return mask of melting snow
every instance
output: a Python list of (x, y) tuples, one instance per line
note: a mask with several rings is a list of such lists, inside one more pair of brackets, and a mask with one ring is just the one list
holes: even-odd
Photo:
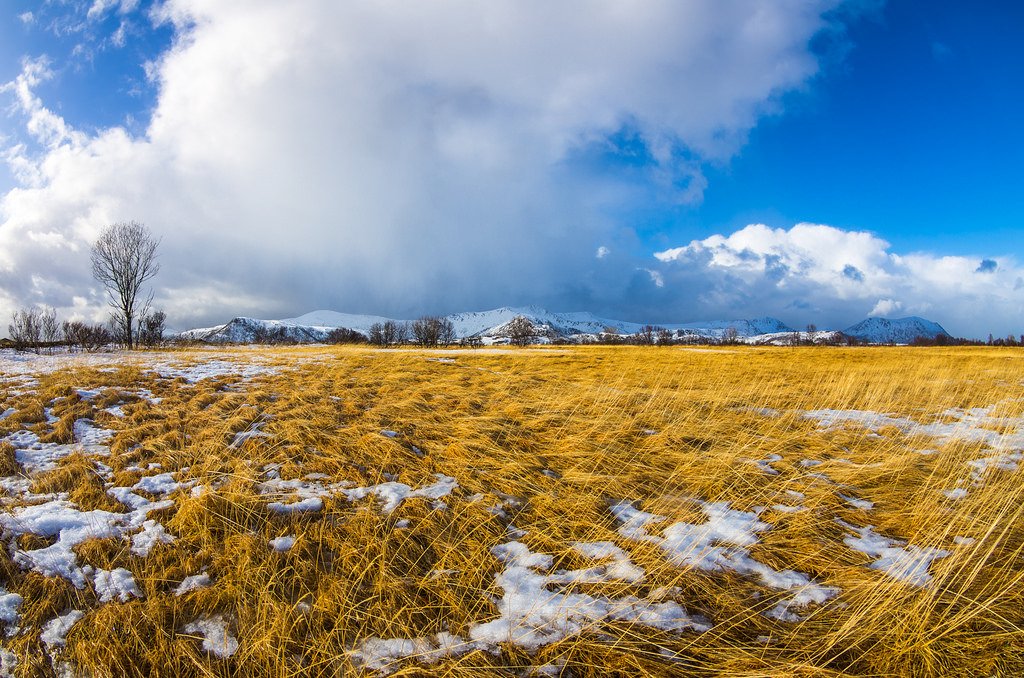
[(649, 535), (646, 528), (650, 524), (668, 520), (663, 516), (640, 511), (627, 502), (620, 502), (611, 506), (611, 512), (622, 523), (618, 532), (631, 540), (653, 543), (660, 547), (674, 564), (709, 571), (731, 570), (739, 574), (757, 576), (763, 584), (771, 588), (793, 591), (793, 595), (765, 613), (770, 617), (786, 621), (796, 621), (800, 618), (790, 608), (823, 603), (839, 593), (837, 588), (823, 586), (812, 581), (808, 575), (791, 570), (776, 570), (754, 559), (747, 548), (757, 543), (757, 533), (770, 529), (770, 525), (759, 520), (756, 514), (729, 509), (726, 502), (707, 503), (698, 501), (708, 520), (700, 526), (679, 521), (663, 529), (664, 537)]
[(772, 467), (771, 464), (782, 460), (783, 456), (776, 454), (772, 454), (763, 460), (748, 460), (748, 462), (757, 466), (766, 473), (770, 475), (778, 475), (779, 471)]
[(56, 647), (63, 647), (65, 644), (66, 635), (77, 622), (85, 616), (83, 611), (76, 610), (72, 610), (64, 614), (52, 619), (43, 626), (40, 639), (47, 648), (52, 649)]
[(133, 597), (142, 598), (143, 596), (137, 585), (131, 572), (124, 568), (117, 568), (111, 571), (100, 569), (96, 570), (93, 584), (101, 602), (110, 602), (117, 599), (125, 603)]
[(390, 672), (398, 660), (412, 657), (422, 663), (431, 664), (446, 656), (453, 656), (477, 649), (498, 652), (501, 643), (512, 643), (532, 652), (544, 646), (599, 627), (607, 621), (625, 621), (663, 630), (679, 632), (690, 629), (700, 632), (709, 630), (710, 626), (702, 620), (688, 615), (684, 608), (674, 601), (656, 602), (630, 595), (619, 598), (607, 598), (564, 590), (568, 584), (616, 581), (636, 582), (643, 578), (643, 570), (631, 563), (627, 554), (611, 542), (577, 543), (572, 547), (582, 556), (611, 562), (582, 570), (562, 571), (546, 574), (553, 564), (552, 556), (533, 552), (522, 542), (512, 542), (492, 547), (491, 552), (505, 567), (495, 577), (495, 584), (503, 590), (502, 598), (495, 601), (501, 616), (488, 622), (471, 625), (468, 639), (445, 632), (428, 637), (407, 639), (368, 638), (353, 651), (353, 658), (364, 667), (374, 670)]
[[(808, 411), (802, 416), (818, 421), (821, 427), (831, 429), (850, 423), (857, 424), (873, 431), (892, 426), (907, 435), (919, 435), (935, 438), (941, 443), (956, 440), (983, 444), (999, 452), (992, 455), (968, 462), (974, 480), (979, 482), (990, 469), (1015, 471), (1024, 459), (1024, 418), (993, 417), (995, 406), (981, 408), (963, 409), (951, 409), (942, 413), (942, 417), (956, 420), (952, 422), (937, 421), (927, 424), (922, 424), (911, 419), (861, 410), (834, 410), (828, 409)], [(933, 450), (922, 450), (921, 454), (928, 454)]]
[(280, 536), (269, 541), (269, 545), (277, 552), (285, 552), (289, 550), (293, 547), (296, 540), (295, 536)]
[(220, 359), (213, 359), (189, 366), (155, 365), (154, 369), (160, 377), (172, 379), (179, 377), (190, 383), (196, 383), (203, 380), (237, 375), (243, 379), (250, 379), (258, 376), (279, 374), (280, 370), (276, 367), (249, 363), (240, 364)]
[(144, 557), (148, 555), (154, 546), (161, 543), (171, 543), (176, 539), (172, 534), (167, 533), (163, 525), (154, 520), (146, 520), (143, 524), (141, 531), (133, 535), (131, 539), (132, 544), (131, 551), (136, 556)]
[(237, 651), (239, 644), (237, 640), (230, 632), (229, 624), (222, 615), (205, 615), (185, 625), (184, 632), (192, 634), (197, 634), (203, 638), (202, 649), (213, 654), (219, 658), (226, 658), (231, 656)]
[(870, 510), (874, 507), (874, 503), (870, 501), (856, 498), (841, 494), (837, 495), (847, 503), (855, 508), (867, 511)]
[(278, 513), (288, 513), (304, 511), (320, 511), (323, 507), (323, 498), (337, 494), (343, 494), (348, 501), (357, 501), (371, 495), (377, 496), (383, 503), (383, 511), (390, 514), (404, 499), (420, 497), (436, 500), (447, 495), (459, 485), (454, 478), (440, 474), (434, 474), (439, 479), (436, 483), (417, 489), (403, 483), (392, 481), (372, 486), (347, 489), (352, 483), (346, 482), (327, 484), (306, 480), (291, 480), (271, 479), (261, 484), (261, 493), (266, 494), (276, 494), (283, 498), (296, 499), (290, 502), (274, 501), (268, 503), (268, 509)]
[(0, 586), (0, 621), (10, 626), (16, 624), (18, 620), (18, 615), (17, 610), (23, 601), (23, 597), (17, 594), (8, 592), (3, 586)]
[(887, 538), (874, 532), (872, 526), (858, 527), (837, 519), (837, 523), (857, 535), (844, 537), (844, 543), (851, 548), (877, 559), (868, 566), (884, 572), (892, 577), (920, 587), (929, 584), (931, 579), (928, 569), (932, 561), (949, 555), (948, 551), (932, 547), (921, 547), (909, 545), (902, 541)]
[(210, 586), (212, 582), (208, 574), (203, 573), (195, 575), (187, 576), (176, 588), (174, 592), (176, 596), (180, 596), (192, 591)]

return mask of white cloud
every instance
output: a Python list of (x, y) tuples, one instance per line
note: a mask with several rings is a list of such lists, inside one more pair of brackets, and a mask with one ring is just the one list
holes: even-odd
[(716, 235), (654, 254), (663, 265), (663, 277), (668, 294), (685, 292), (695, 298), (690, 313), (729, 308), (737, 314), (775, 314), (793, 323), (814, 322), (841, 328), (867, 316), (921, 315), (939, 322), (956, 335), (979, 336), (991, 331), (999, 334), (1024, 331), (1015, 322), (1024, 315), (1024, 291), (1018, 285), (1024, 269), (1011, 259), (894, 252), (888, 242), (869, 232), (847, 230), (825, 225), (802, 223), (785, 230), (759, 224), (749, 225), (729, 235)]
[(603, 259), (610, 254), (610, 249), (607, 247), (602, 245), (597, 248), (595, 256), (598, 259)]
[(891, 299), (880, 299), (868, 314), (869, 316), (890, 317), (901, 310), (903, 306), (901, 302)]
[[(83, 135), (50, 111), (33, 91), (43, 74), (32, 61), (13, 87), (32, 136), (40, 143), (7, 150), (23, 184), (0, 198), (0, 317), (22, 304), (44, 302), (71, 310), (74, 297), (94, 299), (85, 256), (89, 240), (109, 221), (140, 219), (165, 238), (158, 298), (178, 325), (221, 320), (232, 313), (295, 314), (316, 307), (387, 313), (434, 312), (533, 301), (561, 306), (603, 298), (626, 283), (596, 276), (594, 250), (628, 251), (636, 236), (608, 215), (638, 198), (631, 178), (580, 170), (579, 159), (625, 128), (635, 135), (653, 161), (646, 184), (676, 188), (675, 200), (699, 200), (703, 185), (702, 163), (728, 160), (762, 114), (776, 109), (780, 94), (804, 84), (818, 69), (808, 43), (835, 2), (655, 1), (531, 2), (489, 1), (339, 3), (332, 0), (166, 0), (155, 13), (177, 30), (174, 45), (150, 69), (160, 93), (146, 135), (136, 138), (117, 127)], [(135, 3), (94, 0), (92, 16), (131, 11)], [(617, 269), (627, 279), (636, 262)]]

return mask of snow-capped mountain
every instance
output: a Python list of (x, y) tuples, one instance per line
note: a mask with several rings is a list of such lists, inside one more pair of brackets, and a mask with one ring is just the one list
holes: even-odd
[[(538, 336), (568, 338), (612, 332), (622, 335), (632, 335), (640, 331), (644, 324), (598, 317), (588, 312), (556, 313), (537, 307), (503, 307), (487, 311), (459, 313), (446, 316), (453, 324), (457, 338), (476, 337), (493, 340), (508, 336), (507, 328), (509, 321), (521, 316), (530, 321)], [(278, 320), (263, 320), (238, 316), (222, 326), (189, 330), (178, 335), (182, 338), (215, 343), (252, 343), (274, 338), (303, 343), (324, 342), (332, 329), (345, 328), (367, 335), (374, 323), (384, 323), (392, 319), (378, 316), (346, 314), (328, 310), (319, 310), (293, 318)], [(777, 319), (767, 317), (749, 320), (716, 321), (659, 325), (681, 337), (720, 339), (734, 329), (737, 338), (746, 338), (768, 333), (789, 332), (794, 331)]]
[[(549, 339), (581, 339), (613, 333), (625, 336), (638, 334), (645, 324), (603, 318), (588, 312), (557, 313), (531, 306), (527, 307), (504, 307), (486, 311), (458, 313), (444, 317), (452, 322), (457, 338), (479, 337), (488, 344), (509, 337), (508, 325), (514, 318), (525, 317), (532, 325), (537, 336)], [(279, 320), (263, 320), (239, 316), (221, 326), (188, 330), (178, 337), (213, 343), (250, 343), (274, 341), (313, 343), (326, 341), (332, 330), (344, 328), (367, 336), (373, 324), (390, 322), (407, 322), (378, 316), (346, 314), (328, 310), (319, 310), (298, 317)], [(670, 331), (676, 340), (719, 340), (734, 334), (736, 340), (751, 344), (792, 342), (795, 330), (774, 317), (658, 325)], [(841, 333), (867, 343), (909, 343), (918, 337), (932, 338), (948, 334), (936, 323), (915, 317), (894, 320), (868, 318)], [(801, 338), (821, 342), (837, 342), (841, 336), (839, 332), (829, 331)]]
[(878, 344), (907, 344), (919, 337), (931, 339), (941, 335), (950, 336), (939, 324), (916, 316), (892, 320), (878, 317), (870, 317), (844, 330), (844, 334), (864, 342)]

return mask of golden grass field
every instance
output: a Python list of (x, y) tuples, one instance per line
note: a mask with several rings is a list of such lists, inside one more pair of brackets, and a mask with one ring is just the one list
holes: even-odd
[[(61, 361), (59, 369), (34, 375), (30, 359), (0, 379), (0, 475), (4, 475), (0, 576), (13, 616), (4, 622), (2, 666), (11, 675), (147, 676), (530, 675), (597, 676), (1024, 675), (1024, 472), (1015, 470), (1024, 447), (1024, 350), (986, 348), (689, 348), (583, 347), (465, 351), (373, 350), (362, 346), (169, 351)], [(153, 370), (208, 362), (222, 360), (219, 376), (191, 381)], [(86, 525), (74, 535), (39, 518), (47, 506)], [(44, 552), (64, 557), (65, 574), (43, 571)], [(135, 582), (100, 600), (116, 571)], [(140, 530), (163, 536), (142, 556), (136, 547)], [(204, 574), (208, 585), (175, 594), (185, 578)], [(96, 428), (114, 432), (101, 444), (79, 445)], [(49, 471), (36, 464), (33, 450), (52, 455)], [(292, 548), (277, 551), (270, 540), (294, 536)], [(828, 592), (806, 606), (798, 596), (807, 591)], [(90, 526), (124, 519), (111, 533)]]

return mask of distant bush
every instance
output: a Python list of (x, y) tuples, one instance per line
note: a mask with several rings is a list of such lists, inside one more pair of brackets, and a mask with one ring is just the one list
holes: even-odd
[(31, 349), (38, 353), (40, 343), (42, 339), (42, 324), (40, 310), (33, 308), (16, 311), (8, 328), (10, 338), (16, 350), (23, 351)]
[(424, 316), (411, 323), (410, 328), (413, 341), (422, 346), (448, 346), (455, 342), (456, 336), (454, 324), (450, 319), (436, 316)]
[(526, 346), (533, 340), (536, 335), (534, 327), (528, 318), (520, 315), (512, 319), (506, 326), (506, 332), (511, 342), (518, 346)]
[(382, 323), (375, 323), (370, 326), (369, 331), (369, 343), (383, 347), (387, 347), (404, 344), (408, 342), (411, 334), (410, 324), (406, 323), (389, 320)]
[(347, 328), (335, 328), (329, 332), (326, 339), (326, 343), (333, 344), (342, 344), (365, 343), (367, 340), (365, 336), (359, 332), (355, 330)]
[(164, 340), (165, 322), (166, 316), (164, 312), (159, 310), (154, 312), (144, 314), (138, 321), (137, 342), (143, 346), (152, 347), (162, 344)]
[(100, 349), (113, 341), (111, 334), (107, 328), (99, 324), (90, 324), (79, 321), (65, 321), (61, 328), (64, 342), (70, 347), (76, 347), (90, 352)]
[(252, 339), (253, 343), (272, 345), (294, 345), (298, 343), (297, 339), (290, 335), (284, 327), (270, 327), (260, 326), (253, 329)]

